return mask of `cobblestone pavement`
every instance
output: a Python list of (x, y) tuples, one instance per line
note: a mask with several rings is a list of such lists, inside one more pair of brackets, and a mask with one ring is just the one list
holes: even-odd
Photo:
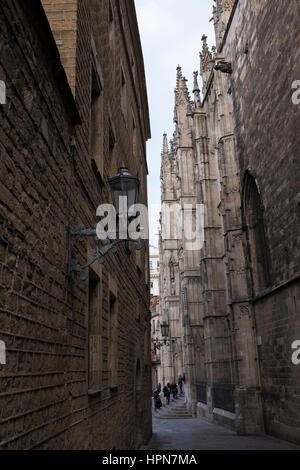
[(153, 437), (147, 446), (142, 448), (146, 450), (300, 450), (299, 446), (267, 436), (257, 437), (259, 436), (240, 436), (230, 429), (214, 424), (209, 423), (199, 418), (183, 419), (165, 419), (159, 418), (159, 412), (153, 409)]

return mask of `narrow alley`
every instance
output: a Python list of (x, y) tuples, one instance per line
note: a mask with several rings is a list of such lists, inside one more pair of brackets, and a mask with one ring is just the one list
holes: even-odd
[[(0, 0), (0, 457), (15, 455), (40, 454), (58, 453), (66, 455), (74, 451), (76, 463), (97, 470), (102, 465), (140, 466), (162, 464), (192, 464), (179, 453), (200, 457), (191, 463), (204, 466), (202, 450), (300, 450), (300, 66), (300, 0)], [(238, 456), (239, 464), (250, 464), (247, 458)], [(255, 466), (261, 461), (250, 451)], [(166, 453), (179, 460), (163, 459)]]

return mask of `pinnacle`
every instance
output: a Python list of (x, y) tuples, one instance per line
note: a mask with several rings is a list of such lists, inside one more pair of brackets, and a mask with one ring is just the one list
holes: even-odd
[(180, 65), (178, 65), (177, 68), (177, 78), (175, 92), (175, 94), (176, 100), (180, 91), (184, 92), (183, 93), (183, 94), (188, 102), (190, 101), (189, 93), (187, 85), (187, 81), (188, 81), (184, 75), (183, 77), (182, 70), (182, 69)]
[(166, 131), (163, 135), (163, 154), (168, 154), (168, 146), (167, 135)]

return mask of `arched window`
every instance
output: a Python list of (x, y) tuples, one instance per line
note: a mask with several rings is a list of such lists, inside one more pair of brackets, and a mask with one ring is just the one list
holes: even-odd
[(271, 285), (270, 278), (270, 268), (268, 248), (264, 224), (263, 209), (262, 201), (259, 193), (255, 179), (248, 171), (244, 179), (243, 197), (243, 220), (247, 235), (247, 253), (252, 275), (253, 292), (255, 296)]

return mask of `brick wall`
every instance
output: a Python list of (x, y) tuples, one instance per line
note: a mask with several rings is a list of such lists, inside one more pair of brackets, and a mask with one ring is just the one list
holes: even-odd
[[(148, 125), (136, 102), (133, 82), (128, 78), (128, 102), (135, 112), (141, 153), (138, 161), (133, 157), (131, 120), (126, 124), (121, 113), (120, 100), (120, 71), (118, 64), (121, 56), (127, 74), (129, 67), (126, 55), (126, 44), (121, 35), (116, 4), (116, 57), (112, 60), (108, 44), (108, 2), (79, 0), (76, 14), (73, 2), (64, 2), (66, 9), (60, 12), (67, 22), (71, 12), (72, 29), (76, 21), (76, 58), (73, 46), (66, 46), (69, 40), (74, 44), (74, 33), (65, 39), (64, 46), (71, 51), (71, 64), (63, 47), (59, 51), (76, 104), (72, 100), (63, 71), (58, 76), (59, 62), (55, 45), (42, 19), (42, 10), (37, 8), (34, 15), (30, 15), (30, 3), (14, 1), (0, 3), (1, 49), (0, 73), (7, 85), (8, 105), (0, 107), (1, 177), (0, 218), (1, 314), (0, 336), (7, 344), (7, 365), (1, 367), (1, 406), (0, 447), (4, 449), (51, 448), (72, 449), (132, 449), (151, 435), (151, 369), (149, 339), (149, 292), (147, 275), (138, 269), (135, 250), (120, 246), (117, 254), (108, 254), (104, 266), (92, 268), (100, 281), (101, 382), (98, 395), (88, 396), (88, 282), (81, 281), (78, 275), (67, 278), (68, 228), (76, 229), (80, 222), (91, 228), (96, 222), (96, 208), (102, 202), (109, 200), (108, 177), (113, 176), (115, 168), (125, 163), (133, 173), (139, 171), (144, 183), (141, 203), (147, 201), (145, 150), (145, 141), (149, 136)], [(103, 172), (100, 176), (90, 156), (90, 108), (92, 57), (91, 46), (92, 32), (102, 73), (104, 114), (103, 127)], [(112, 289), (118, 293), (118, 388), (111, 388), (108, 366), (110, 335), (109, 296)], [(56, 40), (68, 29), (58, 13), (63, 2), (43, 1)], [(74, 241), (74, 255), (83, 265), (89, 258), (89, 251), (97, 245), (92, 241), (84, 242)], [(115, 162), (110, 162), (109, 141), (109, 121), (114, 126), (116, 140)], [(148, 264), (148, 247), (146, 243), (142, 255), (142, 265)], [(74, 128), (77, 107), (81, 119)], [(140, 87), (139, 92), (145, 99), (144, 90)], [(72, 134), (75, 147), (70, 145)]]
[(42, 0), (42, 4), (47, 12), (52, 31), (58, 47), (62, 63), (65, 69), (71, 87), (74, 94), (75, 94), (75, 81), (76, 59), (77, 37), (77, 8), (78, 0), (57, 1), (53, 0)]

